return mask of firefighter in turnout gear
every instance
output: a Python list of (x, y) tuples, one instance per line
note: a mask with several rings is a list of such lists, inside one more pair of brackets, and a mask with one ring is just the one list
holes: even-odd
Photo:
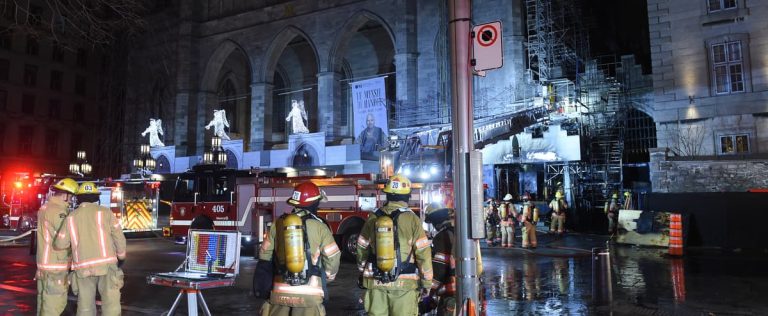
[(526, 192), (523, 198), (524, 203), (522, 208), (522, 212), (520, 216), (520, 224), (522, 227), (522, 248), (537, 248), (536, 223), (538, 220), (538, 209), (530, 200), (530, 195)]
[(431, 288), (433, 276), (430, 242), (426, 236), (421, 219), (407, 207), (411, 191), (411, 181), (402, 175), (395, 175), (388, 180), (383, 190), (388, 198), (385, 205), (371, 214), (362, 229), (357, 241), (357, 261), (359, 270), (362, 274), (360, 282), (362, 287), (366, 289), (363, 299), (365, 309), (369, 316), (394, 315), (417, 316), (420, 291), (425, 293)]
[(619, 210), (618, 193), (613, 193), (610, 201), (606, 201), (605, 208), (604, 206), (604, 211), (606, 214), (608, 221), (608, 232), (611, 236), (616, 233), (618, 210)]
[(564, 229), (566, 217), (566, 210), (568, 207), (568, 205), (564, 198), (562, 191), (557, 191), (554, 198), (549, 204), (550, 209), (552, 210), (550, 230), (550, 233), (555, 233), (564, 234)]
[(498, 245), (500, 241), (499, 226), (500, 220), (497, 207), (496, 202), (492, 200), (489, 200), (485, 212), (486, 242), (488, 246), (493, 246)]
[(96, 315), (96, 294), (98, 289), (101, 300), (102, 315), (120, 315), (121, 311), (120, 299), (121, 295), (120, 290), (123, 286), (123, 273), (120, 267), (126, 256), (126, 241), (119, 221), (109, 208), (97, 205), (100, 193), (93, 182), (83, 182), (78, 189), (76, 195), (79, 205), (67, 218), (55, 241), (55, 248), (60, 249), (71, 248), (73, 257), (72, 268), (74, 272), (72, 288), (74, 293), (78, 295), (77, 304), (77, 315)]
[(438, 231), (433, 240), (433, 253), (432, 263), (434, 271), (434, 276), (430, 293), (431, 298), (437, 297), (438, 305), (437, 315), (454, 315), (456, 311), (456, 293), (455, 260), (453, 254), (453, 246), (455, 238), (454, 227), (454, 210), (435, 203), (431, 203), (425, 210), (426, 215), (425, 221), (433, 225)]
[(38, 228), (36, 233), (37, 243), (36, 251), (37, 269), (36, 275), (37, 285), (37, 315), (61, 315), (65, 308), (67, 303), (68, 284), (67, 279), (70, 266), (70, 254), (68, 250), (57, 250), (52, 246), (63, 222), (70, 210), (70, 200), (77, 190), (78, 184), (70, 178), (65, 178), (52, 185), (49, 189), (47, 200), (38, 213)]
[(272, 290), (269, 299), (261, 308), (261, 316), (286, 316), (325, 315), (323, 300), (327, 297), (326, 282), (334, 280), (340, 266), (341, 253), (328, 226), (317, 214), (318, 207), (324, 196), (318, 187), (311, 182), (304, 182), (297, 185), (287, 203), (294, 207), (291, 213), (280, 216), (270, 228), (269, 234), (262, 244), (259, 253), (259, 261), (275, 262)]
[(514, 247), (515, 229), (515, 219), (519, 216), (515, 210), (515, 206), (510, 202), (513, 198), (511, 194), (506, 194), (500, 207), (499, 210), (501, 221), (501, 247)]

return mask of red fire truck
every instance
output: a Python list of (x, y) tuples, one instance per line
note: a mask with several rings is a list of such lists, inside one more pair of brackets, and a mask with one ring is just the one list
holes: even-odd
[(50, 185), (62, 178), (54, 175), (45, 174), (35, 177), (25, 174), (19, 174), (13, 183), (9, 194), (2, 197), (2, 202), (8, 209), (8, 214), (3, 214), (3, 225), (9, 227), (10, 229), (23, 232), (36, 227), (37, 216), (37, 212), (44, 201)]
[[(381, 206), (385, 198), (382, 181), (378, 181), (373, 174), (361, 174), (326, 176), (310, 176), (288, 177), (283, 174), (272, 171), (257, 172), (226, 169), (209, 166), (197, 166), (191, 171), (180, 175), (177, 181), (172, 206), (170, 223), (173, 236), (182, 242), (189, 228), (201, 228), (223, 230), (237, 230), (243, 233), (243, 245), (252, 246), (262, 241), (267, 228), (274, 218), (291, 211), (291, 206), (285, 202), (292, 193), (294, 186), (300, 182), (311, 181), (319, 186), (325, 192), (326, 198), (320, 205), (318, 213), (329, 225), (334, 235), (347, 256), (354, 253), (357, 236), (370, 212)], [(423, 204), (421, 193), (421, 185), (415, 183), (409, 204), (414, 211), (420, 210)], [(439, 196), (435, 194), (428, 194), (430, 198)]]

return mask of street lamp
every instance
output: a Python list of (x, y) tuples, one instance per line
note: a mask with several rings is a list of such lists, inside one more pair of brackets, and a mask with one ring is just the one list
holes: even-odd
[(211, 150), (206, 150), (203, 155), (202, 163), (208, 165), (222, 165), (226, 166), (227, 162), (227, 156), (226, 152), (221, 145), (221, 138), (217, 136), (213, 136), (211, 140)]
[(150, 146), (146, 144), (141, 144), (139, 147), (139, 157), (133, 159), (132, 163), (137, 172), (142, 176), (152, 174), (156, 167), (156, 162), (154, 158), (150, 154)]
[(71, 174), (76, 175), (83, 177), (90, 174), (92, 171), (92, 166), (87, 162), (86, 155), (86, 151), (76, 151), (76, 157), (75, 161), (71, 162), (69, 165), (69, 170)]

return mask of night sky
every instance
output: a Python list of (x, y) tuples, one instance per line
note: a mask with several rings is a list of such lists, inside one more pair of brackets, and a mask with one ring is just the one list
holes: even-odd
[(583, 10), (593, 13), (593, 28), (590, 33), (590, 45), (592, 56), (635, 54), (637, 62), (642, 64), (645, 73), (650, 73), (651, 69), (646, 0), (583, 0)]

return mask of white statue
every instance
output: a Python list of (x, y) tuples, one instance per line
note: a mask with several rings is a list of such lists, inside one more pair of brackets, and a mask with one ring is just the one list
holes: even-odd
[(158, 135), (164, 135), (161, 122), (162, 123), (161, 119), (154, 119), (150, 118), (150, 124), (145, 131), (142, 132), (141, 135), (143, 138), (148, 133), (150, 133), (149, 142), (150, 147), (160, 147), (165, 146)]
[(214, 134), (219, 137), (223, 140), (230, 140), (230, 137), (226, 133), (224, 129), (230, 127), (230, 126), (226, 117), (226, 113), (224, 109), (220, 110), (214, 110), (214, 116), (212, 120), (205, 127), (206, 130), (209, 130), (213, 125), (214, 129)]
[(292, 121), (292, 131), (294, 134), (309, 133), (309, 131), (306, 126), (304, 122), (307, 118), (307, 114), (304, 107), (304, 101), (292, 100), (292, 108), (287, 117), (286, 116), (286, 121)]

